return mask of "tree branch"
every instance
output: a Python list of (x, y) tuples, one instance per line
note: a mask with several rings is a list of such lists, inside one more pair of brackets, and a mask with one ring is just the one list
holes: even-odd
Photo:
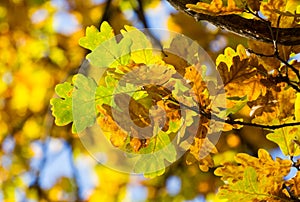
[(138, 16), (138, 17), (142, 23), (145, 28), (149, 28), (149, 26), (145, 16), (144, 7), (143, 9), (143, 4), (142, 0), (138, 0), (138, 10), (137, 8), (136, 12)]
[(184, 12), (193, 17), (198, 21), (205, 20), (219, 27), (244, 37), (261, 41), (269, 43), (273, 43), (273, 36), (278, 36), (277, 43), (283, 45), (289, 46), (290, 45), (300, 45), (300, 28), (278, 28), (272, 27), (272, 33), (269, 28), (271, 26), (265, 22), (260, 20), (250, 19), (246, 19), (240, 16), (236, 15), (229, 15), (215, 16), (199, 13), (194, 12), (187, 9), (185, 5), (188, 4), (194, 4), (198, 2), (198, 0), (167, 0), (172, 6), (179, 10)]
[(79, 172), (76, 166), (75, 161), (75, 157), (73, 156), (74, 144), (74, 138), (72, 137), (68, 139), (67, 142), (69, 145), (71, 152), (70, 150), (69, 157), (70, 164), (73, 174), (73, 178), (75, 182), (75, 195), (76, 199), (75, 202), (82, 202), (83, 200), (81, 198), (80, 193), (81, 189), (79, 181), (81, 179), (79, 179), (80, 177)]
[(233, 125), (235, 124), (245, 126), (257, 127), (260, 128), (273, 130), (286, 127), (295, 126), (300, 126), (300, 122), (285, 123), (276, 125), (268, 125), (253, 123), (249, 122), (245, 122), (236, 120), (234, 120), (229, 117), (225, 119), (219, 117), (215, 114), (210, 113), (206, 112), (202, 109), (199, 109), (194, 107), (190, 107), (181, 103), (177, 102), (177, 104), (182, 106), (187, 109), (191, 110), (207, 118), (207, 119), (221, 122)]
[(224, 123), (232, 124), (236, 124), (240, 125), (256, 127), (265, 129), (269, 129), (273, 130), (286, 127), (293, 126), (299, 126), (300, 124), (300, 122), (288, 123), (281, 124), (277, 125), (265, 125), (253, 123), (251, 123), (239, 121), (229, 119), (224, 121), (226, 122)]

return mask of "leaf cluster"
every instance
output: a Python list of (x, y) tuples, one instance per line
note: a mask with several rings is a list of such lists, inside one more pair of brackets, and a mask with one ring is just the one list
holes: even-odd
[[(93, 67), (101, 69), (103, 75), (99, 78), (93, 75), (76, 75), (71, 83), (59, 84), (55, 90), (59, 98), (51, 99), (52, 111), (57, 125), (65, 125), (73, 122), (73, 133), (80, 133), (95, 124), (99, 125), (105, 136), (114, 147), (133, 154), (153, 154), (138, 160), (135, 172), (143, 172), (148, 177), (156, 177), (168, 172), (165, 168), (165, 162), (174, 163), (178, 154), (177, 145), (181, 149), (188, 149), (185, 161), (189, 166), (196, 165), (205, 172), (215, 169), (214, 174), (220, 176), (223, 183), (218, 192), (218, 197), (230, 201), (299, 201), (299, 163), (296, 159), (300, 154), (299, 131), (300, 87), (299, 63), (295, 57), (299, 52), (299, 46), (285, 46), (277, 44), (278, 35), (274, 35), (273, 28), (294, 28), (298, 26), (298, 4), (295, 8), (292, 1), (227, 0), (229, 1), (214, 0), (185, 5), (190, 11), (211, 16), (237, 15), (263, 22), (270, 30), (274, 44), (271, 44), (249, 40), (247, 48), (239, 44), (235, 50), (229, 47), (217, 57), (215, 71), (219, 71), (220, 77), (207, 82), (208, 67), (202, 64), (198, 57), (195, 44), (178, 38), (173, 39), (169, 46), (163, 46), (163, 51), (154, 51), (152, 44), (145, 34), (128, 25), (121, 31), (121, 36), (116, 40), (113, 30), (107, 22), (102, 23), (99, 31), (94, 27), (87, 27), (86, 36), (80, 39), (79, 45), (91, 51), (86, 57)], [(268, 151), (260, 148), (257, 156), (241, 153), (236, 154), (233, 161), (225, 161), (218, 164), (215, 157), (218, 153), (225, 156), (222, 146), (212, 144), (212, 135), (221, 131), (223, 136), (234, 137), (237, 144), (227, 142), (224, 147), (236, 146), (237, 150), (242, 149), (239, 141), (243, 138), (248, 144), (252, 153), (256, 153), (256, 148), (251, 147), (251, 140), (255, 136), (257, 142), (277, 145), (285, 156), (289, 156), (289, 161), (277, 158), (274, 161)], [(289, 179), (284, 179), (293, 168), (297, 170), (295, 176)], [(178, 55), (190, 55), (187, 60), (178, 57)], [(180, 48), (177, 43), (190, 48)], [(150, 172), (154, 168), (160, 168), (155, 172)], [(196, 130), (196, 136), (189, 138)], [(164, 155), (156, 155), (163, 150)], [(196, 103), (196, 110), (192, 103)], [(165, 112), (165, 117), (160, 116)]]

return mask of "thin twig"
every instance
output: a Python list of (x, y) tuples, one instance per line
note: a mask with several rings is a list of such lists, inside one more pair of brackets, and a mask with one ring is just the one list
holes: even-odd
[[(167, 96), (170, 97), (165, 100), (166, 101), (170, 100), (173, 104), (177, 104), (180, 108), (173, 111), (180, 110), (182, 110), (181, 111), (185, 109), (191, 110), (195, 112), (199, 115), (200, 115), (204, 116), (210, 120), (212, 120), (230, 124), (232, 125), (236, 124), (239, 125), (255, 127), (266, 129), (270, 129), (273, 130), (286, 127), (295, 126), (300, 126), (300, 122), (288, 123), (281, 124), (277, 125), (266, 125), (254, 123), (245, 122), (241, 121), (233, 120), (228, 117), (229, 118), (225, 119), (219, 117), (215, 114), (213, 114), (210, 112), (206, 112), (205, 110), (198, 107), (191, 107), (179, 102), (175, 99), (172, 99), (172, 96)], [(141, 118), (148, 118), (146, 117), (138, 117)]]
[(74, 140), (75, 139), (71, 137), (67, 142), (68, 142), (69, 146), (71, 149), (69, 158), (70, 162), (70, 164), (72, 171), (73, 178), (75, 182), (75, 190), (76, 202), (81, 202), (83, 201), (80, 196), (80, 192), (79, 179), (80, 176), (74, 161), (75, 160), (73, 154)]
[(152, 31), (147, 30), (149, 27), (148, 21), (147, 21), (144, 9), (143, 1), (141, 0), (137, 0), (138, 2), (138, 8), (133, 10), (136, 12), (136, 13), (139, 19), (142, 23), (145, 29), (146, 29), (145, 31), (153, 41), (154, 43), (154, 45), (158, 46), (158, 47), (162, 52), (165, 56), (168, 56), (164, 53), (163, 48), (163, 47), (159, 39), (150, 32)]
[(288, 123), (286, 123), (278, 125), (265, 125), (253, 123), (249, 123), (240, 121), (232, 120), (225, 120), (225, 123), (231, 124), (235, 124), (248, 126), (257, 127), (265, 129), (269, 129), (273, 130), (286, 127), (295, 126), (299, 126), (300, 124), (300, 122)]
[(200, 113), (205, 116), (211, 120), (213, 120), (223, 122), (234, 125), (234, 124), (246, 126), (256, 127), (265, 129), (269, 129), (273, 130), (286, 127), (293, 126), (300, 126), (300, 122), (288, 123), (281, 124), (277, 125), (265, 125), (254, 123), (245, 122), (241, 121), (233, 120), (229, 118), (230, 119), (223, 119), (217, 116), (217, 115), (206, 114)]
[(137, 10), (134, 11), (137, 13), (139, 19), (142, 23), (144, 27), (145, 28), (149, 28), (149, 26), (145, 16), (144, 7), (143, 9), (143, 4), (142, 0), (138, 0), (138, 5), (139, 3)]
[(110, 13), (109, 11), (111, 6), (112, 0), (107, 0), (106, 3), (102, 17), (100, 21), (99, 28), (100, 26), (104, 21), (108, 21), (110, 17)]
[[(279, 56), (279, 54), (276, 54), (276, 52), (270, 55), (260, 54), (262, 53), (257, 53), (254, 51), (250, 49), (248, 49), (246, 50), (250, 53), (252, 53), (258, 56), (263, 57), (275, 58), (277, 59), (288, 67), (292, 69), (295, 73), (299, 79), (300, 81), (300, 76), (299, 72), (294, 66), (290, 64)], [(273, 81), (280, 82), (284, 82), (288, 84), (290, 86), (295, 90), (298, 92), (300, 92), (299, 82), (291, 81), (288, 76), (288, 74), (285, 76), (284, 77), (281, 73), (278, 78), (275, 80)]]
[(38, 169), (34, 172), (35, 176), (34, 182), (30, 185), (30, 188), (32, 188), (36, 189), (38, 194), (39, 200), (42, 199), (49, 200), (48, 196), (44, 191), (41, 186), (41, 182), (40, 175), (43, 171), (46, 165), (48, 157), (47, 154), (49, 141), (51, 137), (52, 136), (47, 136), (51, 134), (50, 131), (53, 126), (53, 122), (54, 122), (52, 114), (51, 116), (50, 106), (49, 104), (44, 120), (44, 130), (40, 139), (42, 144), (41, 147), (43, 156), (42, 157), (40, 161)]
[[(273, 40), (274, 52), (274, 53), (270, 55), (260, 54), (262, 53), (257, 53), (250, 49), (247, 51), (261, 57), (272, 57), (277, 59), (281, 62), (286, 66), (286, 76), (282, 76), (282, 74), (280, 74), (280, 81), (287, 83), (289, 85), (298, 92), (300, 92), (300, 89), (298, 83), (294, 82), (289, 79), (288, 68), (291, 68), (292, 70), (296, 75), (299, 81), (300, 79), (300, 75), (298, 70), (292, 65), (287, 62), (287, 61), (280, 57), (279, 53), (278, 44), (278, 29), (280, 24), (281, 14), (278, 18), (277, 23), (276, 37), (274, 37), (273, 32), (273, 30), (270, 24), (267, 23), (267, 25), (269, 29)], [(260, 20), (265, 21), (264, 19), (260, 17), (257, 13), (252, 12), (249, 8), (246, 8), (247, 11), (260, 19)]]

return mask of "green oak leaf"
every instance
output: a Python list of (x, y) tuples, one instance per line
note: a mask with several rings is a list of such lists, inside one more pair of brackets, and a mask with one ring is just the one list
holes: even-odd
[[(152, 178), (163, 175), (165, 172), (165, 170), (164, 159), (160, 158), (156, 154), (148, 156), (148, 155), (143, 158), (143, 157), (140, 158), (135, 165), (137, 169), (135, 171), (139, 172), (139, 170), (143, 171), (144, 173), (143, 172), (144, 177), (148, 178)], [(157, 169), (157, 168), (163, 168), (158, 170)], [(147, 171), (151, 171), (152, 172), (147, 172)]]
[(272, 190), (272, 186), (277, 186), (273, 184), (269, 184), (268, 176), (264, 176), (262, 179), (258, 179), (258, 175), (254, 167), (247, 166), (244, 171), (243, 179), (238, 181), (234, 183), (230, 183), (222, 186), (217, 194), (220, 199), (226, 199), (229, 201), (237, 201), (241, 202), (258, 201), (291, 201), (281, 196), (277, 193), (269, 190)]
[(53, 98), (49, 101), (52, 106), (52, 113), (55, 118), (55, 124), (59, 126), (64, 126), (72, 122), (73, 121), (72, 104), (72, 95), (74, 87), (71, 83), (67, 82), (63, 82), (65, 83), (59, 84), (55, 87), (55, 90), (56, 94), (61, 98)]
[(128, 65), (131, 58), (130, 54), (131, 52), (130, 47), (131, 49), (132, 42), (131, 40), (127, 38), (123, 38), (118, 44), (115, 40), (116, 39), (111, 39), (103, 42), (94, 50), (89, 55), (88, 53), (87, 58), (91, 63), (93, 65), (100, 68), (106, 68), (110, 67), (111, 68), (116, 67), (120, 65)]
[(92, 51), (96, 49), (100, 44), (114, 37), (115, 36), (112, 28), (108, 23), (106, 21), (102, 23), (100, 29), (100, 33), (98, 30), (95, 26), (91, 26), (86, 28), (86, 36), (79, 39), (79, 45), (83, 47)]
[[(151, 138), (149, 145), (146, 147), (141, 149), (139, 152), (141, 156), (135, 165), (135, 172), (139, 173), (143, 172), (144, 176), (147, 177), (152, 178), (161, 175), (165, 172), (165, 161), (172, 163), (176, 161), (176, 157), (177, 153), (175, 147), (171, 141), (169, 134), (171, 130), (173, 131), (177, 129), (178, 130), (180, 126), (174, 126), (177, 124), (171, 124), (171, 129), (165, 132), (161, 131), (158, 132), (158, 134)], [(155, 127), (154, 130), (155, 132)]]
[(262, 200), (266, 197), (264, 192), (260, 192), (263, 191), (259, 189), (259, 182), (258, 182), (256, 170), (252, 167), (246, 167), (244, 173), (243, 179), (233, 184), (226, 185), (222, 186), (219, 190), (218, 195), (221, 198), (225, 198), (229, 201), (242, 201), (246, 202), (256, 200)]
[(52, 106), (52, 113), (55, 118), (55, 123), (59, 126), (63, 126), (73, 122), (72, 131), (73, 133), (77, 133), (82, 132), (85, 128), (90, 126), (94, 124), (96, 116), (95, 101), (95, 93), (97, 85), (95, 81), (91, 78), (86, 77), (81, 74), (76, 74), (72, 80), (72, 85), (69, 81), (62, 84), (58, 84), (55, 89), (55, 91), (60, 98), (53, 98), (49, 101)]
[(106, 104), (110, 106), (111, 106), (113, 101), (112, 102), (113, 98), (112, 100), (114, 89), (112, 88), (108, 88), (104, 86), (98, 86), (96, 90), (95, 98), (96, 100), (96, 105), (102, 106), (100, 105)]
[(148, 94), (144, 91), (141, 90), (134, 85), (135, 84), (126, 83), (125, 86), (118, 85), (118, 80), (109, 75), (108, 74), (105, 78), (105, 85), (101, 85), (97, 87), (95, 94), (96, 104), (97, 105), (102, 106), (100, 105), (106, 104), (110, 106), (115, 106), (114, 100), (114, 96), (118, 94), (125, 93), (129, 95), (135, 100), (146, 98)]
[(73, 81), (75, 89), (74, 88), (73, 97), (73, 123), (78, 133), (82, 132), (84, 129), (94, 124), (96, 119), (95, 97), (97, 87), (97, 83), (91, 78), (87, 77), (82, 74), (77, 74), (77, 75), (73, 77)]
[(96, 90), (95, 95), (96, 105), (102, 106), (100, 105), (105, 104), (112, 106), (113, 100), (113, 94), (115, 89), (118, 84), (118, 80), (117, 80), (110, 75), (107, 75), (104, 80), (106, 82), (102, 85), (99, 85)]
[[(300, 137), (300, 126), (291, 126), (287, 127), (281, 128), (274, 130), (273, 134), (272, 132), (267, 135), (267, 139), (276, 143), (280, 148), (284, 155), (295, 156), (299, 156), (300, 154), (300, 147), (299, 143)], [(287, 120), (288, 122), (292, 122), (293, 120), (293, 118), (292, 117)]]
[(238, 112), (247, 104), (248, 100), (247, 95), (246, 95), (242, 97), (229, 97), (226, 99), (233, 101), (235, 103), (233, 107), (229, 108), (226, 109), (221, 111), (218, 115), (220, 118), (224, 118), (231, 114), (234, 114)]
[(124, 26), (125, 30), (121, 30), (121, 32), (124, 38), (130, 39), (132, 41), (131, 52), (131, 59), (136, 63), (153, 64), (162, 62), (161, 56), (159, 55), (155, 55), (153, 54), (153, 50), (151, 42), (144, 33), (134, 27), (126, 25)]

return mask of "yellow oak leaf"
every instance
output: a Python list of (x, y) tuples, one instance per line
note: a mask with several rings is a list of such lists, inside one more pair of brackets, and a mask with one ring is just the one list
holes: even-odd
[(138, 152), (142, 145), (141, 141), (137, 138), (132, 138), (130, 142), (130, 146), (132, 147), (135, 152)]
[(258, 158), (249, 155), (244, 153), (237, 154), (235, 158), (236, 162), (240, 163), (243, 166), (248, 167), (246, 166), (251, 166), (255, 168), (258, 173), (258, 178), (262, 177), (263, 176), (270, 176), (270, 181), (278, 182), (282, 181), (283, 177), (290, 173), (291, 161), (289, 160), (285, 160), (278, 158), (274, 161), (271, 156), (267, 151), (263, 149), (259, 149), (258, 152)]
[(267, 17), (273, 27), (276, 27), (278, 23), (279, 16), (281, 16), (279, 23), (279, 27), (283, 28), (287, 28), (292, 27), (297, 16), (295, 12), (297, 8), (297, 5), (299, 5), (299, 1), (291, 0), (285, 1), (287, 0), (268, 0), (270, 1), (265, 1), (261, 3), (261, 5), (260, 10), (265, 17)]
[(99, 111), (101, 115), (97, 118), (97, 121), (99, 125), (104, 133), (104, 134), (111, 142), (115, 147), (119, 147), (123, 146), (125, 142), (128, 135), (128, 133), (118, 126), (116, 122), (113, 120), (111, 111), (109, 106), (103, 105), (105, 106), (97, 106), (97, 110)]
[[(190, 154), (198, 161), (200, 170), (206, 172), (215, 165), (214, 164), (214, 163), (210, 153), (217, 153), (217, 150), (214, 144), (207, 138), (195, 138), (194, 143), (190, 148)], [(189, 165), (193, 163), (193, 158), (189, 157), (188, 159), (187, 157), (187, 164)]]
[(295, 107), (295, 117), (296, 121), (300, 121), (300, 93), (298, 93), (296, 94)]
[(298, 171), (296, 175), (296, 176), (289, 180), (284, 184), (288, 187), (289, 187), (290, 191), (293, 195), (295, 197), (299, 199), (300, 195), (300, 172)]
[(282, 183), (276, 184), (271, 184), (268, 180), (269, 176), (263, 176), (263, 180), (258, 178), (258, 172), (252, 167), (246, 167), (243, 173), (242, 179), (233, 183), (228, 183), (220, 187), (219, 191), (217, 195), (221, 198), (230, 201), (248, 202), (253, 201), (259, 201), (282, 202), (287, 202), (291, 200), (287, 197), (281, 194), (281, 189)]
[(257, 56), (247, 54), (244, 46), (238, 44), (236, 51), (231, 48), (225, 48), (224, 54), (220, 54), (216, 60), (216, 64), (224, 85), (226, 92), (226, 97), (242, 97), (246, 95), (249, 101), (255, 100), (261, 95), (265, 95), (266, 91), (266, 87), (260, 82), (262, 76), (257, 72), (265, 70), (258, 62)]
[(283, 182), (284, 184), (283, 178), (289, 174), (292, 163), (290, 160), (283, 160), (279, 158), (273, 159), (267, 151), (263, 149), (259, 149), (258, 153), (258, 157), (254, 157), (248, 154), (244, 153), (240, 153), (235, 156), (235, 160), (237, 164), (225, 162), (222, 167), (217, 168), (215, 171), (215, 175), (220, 176), (222, 180), (227, 183), (220, 188), (218, 194), (222, 198), (224, 198), (230, 201), (235, 201), (235, 200), (247, 202), (250, 201), (290, 201), (289, 197), (283, 194), (282, 190)]
[(191, 81), (192, 85), (193, 95), (192, 95), (194, 99), (195, 100), (200, 103), (201, 106), (208, 106), (210, 102), (209, 98), (208, 100), (207, 87), (206, 82), (204, 81), (201, 74), (199, 70), (201, 70), (201, 66), (199, 69), (199, 66), (190, 66), (186, 68), (184, 78), (190, 81)]
[(256, 69), (253, 68), (249, 66), (249, 60), (247, 59), (240, 60), (239, 56), (236, 56), (232, 58), (233, 62), (232, 66), (227, 67), (226, 63), (222, 62), (217, 67), (221, 77), (225, 86), (230, 83), (234, 83), (232, 82), (238, 83), (248, 79), (252, 77), (256, 74)]
[(258, 174), (258, 178), (262, 178), (264, 176), (268, 176), (270, 181), (278, 183), (282, 181), (283, 177), (287, 175), (290, 172), (291, 162), (290, 160), (285, 160), (278, 158), (274, 161), (270, 155), (267, 151), (263, 149), (259, 149), (258, 153), (258, 157), (254, 157), (248, 154), (244, 153), (240, 153), (235, 156), (235, 161), (241, 165), (237, 165), (232, 163), (226, 163), (221, 167), (216, 169), (215, 172), (216, 175), (221, 176), (223, 181), (227, 181), (234, 182), (238, 180), (242, 179), (245, 168), (250, 166), (254, 168)]
[(238, 7), (236, 4), (235, 0), (228, 0), (227, 2), (227, 6), (223, 5), (223, 1), (221, 0), (212, 0), (211, 3), (198, 2), (195, 6), (195, 4), (187, 4), (186, 7), (193, 11), (200, 13), (211, 15), (225, 15), (236, 14), (240, 14), (243, 12), (244, 8), (242, 7)]
[(249, 57), (246, 52), (246, 50), (244, 46), (240, 44), (238, 44), (235, 52), (234, 48), (228, 47), (224, 50), (224, 54), (219, 54), (216, 60), (216, 64), (217, 66), (222, 62), (227, 63), (225, 64), (229, 67), (232, 66), (233, 62), (233, 57), (238, 56), (239, 56), (240, 60), (241, 60), (245, 59)]
[(219, 72), (224, 84), (226, 92), (228, 97), (242, 97), (246, 94), (249, 101), (255, 100), (262, 94), (264, 95), (266, 92), (266, 87), (261, 84), (259, 75), (256, 75), (257, 72), (256, 69), (251, 66), (248, 59), (243, 59), (241, 62), (238, 55), (233, 58), (233, 65), (229, 68), (225, 63), (221, 62), (218, 67)]

